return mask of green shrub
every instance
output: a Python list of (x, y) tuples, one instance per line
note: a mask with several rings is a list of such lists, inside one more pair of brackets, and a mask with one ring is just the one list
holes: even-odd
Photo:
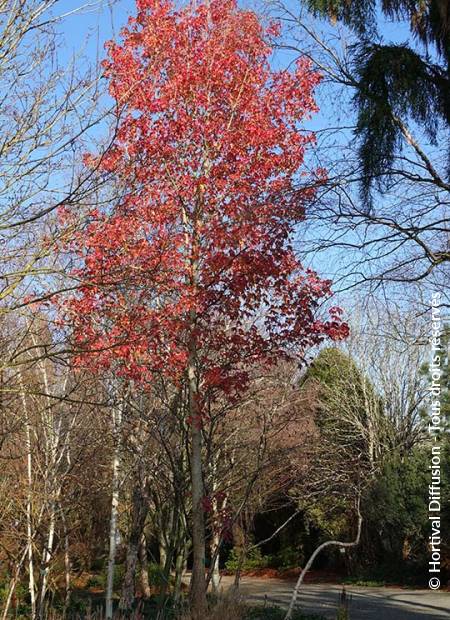
[(120, 590), (121, 588), (125, 573), (125, 566), (123, 565), (116, 565), (115, 567), (113, 581), (113, 590), (116, 592)]
[(101, 572), (106, 570), (106, 563), (104, 557), (98, 557), (93, 559), (90, 565), (90, 570), (94, 571), (95, 572)]
[[(15, 599), (17, 602), (17, 616), (26, 618), (29, 617), (30, 611), (30, 597), (27, 585), (20, 582), (16, 584), (15, 591)], [(0, 582), (0, 604), (3, 605), (7, 598), (9, 590), (10, 584), (9, 580), (5, 578), (5, 581)]]
[(348, 583), (353, 585), (371, 587), (381, 587), (390, 584), (400, 584), (404, 586), (416, 586), (423, 582), (423, 574), (422, 565), (417, 562), (412, 562), (404, 561), (400, 563), (383, 562), (376, 565), (363, 567), (358, 567), (351, 576), (345, 579), (344, 583)]
[[(107, 582), (107, 573), (105, 568), (105, 571), (101, 573), (91, 575), (88, 579), (86, 583), (86, 588), (99, 588), (105, 590)], [(120, 564), (114, 567), (113, 588), (114, 592), (119, 592), (121, 588), (124, 577), (125, 571), (125, 566)]]
[(85, 599), (72, 595), (69, 606), (68, 611), (68, 616), (78, 614), (83, 614), (87, 611), (88, 607), (88, 603), (87, 599)]
[(104, 589), (106, 586), (106, 575), (104, 574), (94, 574), (89, 577), (86, 582), (86, 588), (100, 588)]
[(284, 546), (275, 554), (271, 556), (268, 556), (269, 560), (269, 566), (278, 569), (286, 569), (295, 568), (301, 566), (303, 562), (303, 556), (301, 552), (296, 548), (291, 546)]
[(359, 579), (355, 577), (351, 578), (347, 578), (342, 582), (345, 584), (350, 584), (355, 586), (366, 587), (385, 587), (386, 584), (385, 581), (367, 579)]
[[(148, 565), (149, 580), (151, 587), (160, 587), (164, 585), (167, 581), (167, 576), (164, 575), (164, 572), (160, 565), (156, 563), (152, 563)], [(169, 576), (169, 584), (173, 583), (173, 577)]]
[[(259, 548), (254, 548), (248, 553), (242, 566), (242, 570), (253, 570), (268, 567), (270, 562), (270, 556), (263, 556)], [(239, 561), (239, 555), (235, 548), (233, 548), (225, 565), (226, 569), (230, 571), (235, 571), (238, 569)]]

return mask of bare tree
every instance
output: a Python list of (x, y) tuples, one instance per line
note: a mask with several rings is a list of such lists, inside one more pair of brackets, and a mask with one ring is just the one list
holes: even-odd
[[(87, 403), (92, 398), (91, 389), (82, 374), (77, 377), (66, 364), (57, 363), (44, 354), (49, 339), (48, 324), (43, 315), (36, 315), (20, 325), (26, 333), (20, 344), (21, 354), (14, 364), (3, 370), (3, 391), (9, 393), (8, 408), (4, 418), (5, 427), (4, 438), (0, 459), (5, 477), (9, 482), (1, 501), (3, 516), (0, 539), (2, 559), (7, 558), (10, 566), (10, 581), (3, 612), (6, 618), (17, 585), (26, 575), (31, 604), (31, 619), (44, 618), (47, 610), (48, 596), (60, 575), (59, 562), (63, 556), (67, 607), (70, 601), (71, 577), (71, 556), (86, 520), (80, 522), (76, 501), (81, 489), (85, 492), (88, 485), (79, 481), (93, 465), (91, 448), (95, 443), (92, 436), (90, 445), (86, 438), (93, 429), (93, 418), (85, 414), (92, 409)], [(11, 359), (11, 343), (5, 359)]]
[(44, 296), (49, 287), (50, 273), (61, 270), (54, 260), (54, 242), (60, 234), (52, 223), (59, 207), (93, 205), (101, 181), (94, 171), (82, 167), (82, 155), (98, 124), (104, 122), (109, 109), (101, 101), (100, 68), (96, 62), (88, 62), (82, 56), (66, 59), (61, 48), (59, 25), (74, 14), (102, 4), (103, 0), (76, 3), (65, 13), (61, 12), (59, 0), (0, 0), (0, 90), (2, 94), (0, 104), (0, 246), (2, 250), (0, 300), (2, 311), (23, 305), (32, 296)]

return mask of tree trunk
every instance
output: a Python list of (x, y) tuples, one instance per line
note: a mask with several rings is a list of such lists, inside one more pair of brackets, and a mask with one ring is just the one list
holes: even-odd
[[(56, 512), (58, 499), (61, 491), (61, 485), (57, 482), (58, 470), (58, 448), (61, 430), (61, 424), (56, 423), (52, 403), (49, 395), (51, 392), (49, 378), (45, 359), (41, 359), (38, 363), (39, 368), (41, 372), (46, 394), (46, 401), (47, 405), (41, 413), (43, 424), (45, 441), (44, 441), (46, 456), (46, 470), (44, 473), (44, 478), (49, 487), (48, 495), (49, 499), (49, 526), (47, 540), (42, 555), (40, 570), (41, 576), (37, 606), (37, 612), (39, 620), (44, 620), (45, 612), (45, 601), (47, 593), (50, 565), (53, 554), (53, 548), (56, 531)], [(32, 341), (36, 346), (36, 339), (32, 335)]]
[(148, 599), (151, 595), (151, 591), (148, 573), (148, 564), (147, 547), (146, 538), (144, 533), (142, 533), (139, 549), (140, 574), (140, 578), (142, 593), (144, 598)]
[(167, 551), (165, 537), (161, 530), (159, 533), (159, 561), (160, 567), (164, 572), (165, 566), (166, 568), (167, 556)]
[(129, 614), (132, 610), (135, 599), (135, 587), (137, 567), (140, 546), (142, 546), (142, 540), (143, 532), (148, 511), (148, 494), (146, 488), (147, 481), (140, 476), (133, 491), (133, 497), (131, 529), (127, 545), (126, 570), (123, 582), (122, 590), (119, 608), (125, 614)]
[[(199, 409), (197, 372), (197, 311), (193, 304), (189, 311), (188, 355), (187, 374), (189, 394), (190, 465), (192, 496), (192, 539), (193, 563), (190, 590), (191, 613), (193, 620), (204, 620), (207, 610), (205, 564), (206, 549), (205, 544), (205, 524), (203, 500), (204, 496), (202, 461), (202, 424), (201, 413)], [(199, 277), (199, 257), (200, 251), (199, 214), (203, 206), (203, 190), (200, 189), (198, 201), (193, 214), (189, 215), (183, 207), (183, 221), (186, 240), (188, 277), (186, 282), (192, 289), (193, 300), (198, 293)]]
[(112, 467), (112, 492), (110, 522), (109, 547), (109, 552), (107, 568), (107, 583), (105, 597), (105, 616), (106, 620), (112, 620), (113, 614), (113, 588), (115, 561), (117, 540), (117, 523), (120, 481), (119, 478), (120, 456), (120, 437), (122, 413), (119, 404), (118, 408), (113, 407), (113, 424), (114, 446), (114, 451)]
[(203, 620), (206, 614), (207, 607), (206, 594), (205, 561), (205, 524), (203, 500), (204, 496), (202, 462), (202, 435), (201, 420), (198, 410), (197, 397), (198, 399), (195, 371), (195, 349), (191, 345), (188, 371), (189, 389), (189, 396), (191, 447), (191, 460), (190, 464), (191, 470), (192, 498), (192, 537), (193, 563), (190, 587), (190, 593), (192, 616), (194, 620)]
[[(209, 584), (209, 580), (211, 580), (212, 590), (217, 593), (220, 582), (220, 551), (222, 543), (220, 528), (220, 510), (225, 510), (227, 503), (227, 497), (220, 501), (220, 506), (217, 497), (217, 481), (215, 480), (212, 487), (215, 495), (215, 498), (212, 504), (212, 529), (211, 550), (210, 548), (212, 566), (211, 567), (207, 579), (207, 585)], [(217, 468), (213, 467), (213, 474), (216, 477)], [(218, 458), (220, 458), (220, 452), (218, 452)]]
[(355, 546), (359, 544), (361, 534), (362, 520), (359, 505), (359, 499), (357, 508), (358, 516), (357, 533), (354, 542), (344, 542), (332, 540), (323, 543), (318, 547), (316, 549), (310, 557), (307, 563), (303, 569), (298, 579), (294, 589), (288, 610), (285, 616), (284, 620), (292, 620), (294, 609), (296, 605), (299, 592), (305, 576), (308, 571), (311, 567), (318, 554), (325, 548), (329, 546), (338, 546), (342, 548), (347, 548)]
[(122, 613), (127, 616), (132, 611), (135, 598), (135, 579), (136, 575), (139, 550), (139, 539), (133, 534), (128, 543), (127, 547), (126, 564), (126, 568), (122, 586), (122, 590), (119, 608)]
[(179, 600), (181, 595), (181, 591), (182, 579), (184, 570), (185, 556), (184, 548), (182, 548), (177, 555), (175, 561), (175, 576), (174, 597), (175, 601)]
[(182, 576), (186, 573), (187, 565), (187, 560), (190, 548), (190, 541), (187, 535), (187, 524), (184, 515), (180, 513), (179, 520), (179, 528), (178, 535), (179, 543), (177, 546), (177, 551), (175, 559), (175, 585), (174, 598), (176, 602), (180, 599), (181, 594)]
[(234, 548), (236, 553), (237, 559), (237, 566), (234, 579), (233, 587), (236, 591), (239, 590), (240, 579), (242, 568), (244, 564), (246, 557), (246, 537), (242, 520), (242, 515), (240, 515), (238, 520), (235, 523), (233, 527), (233, 534)]
[(65, 576), (65, 596), (63, 612), (63, 618), (66, 618), (67, 612), (70, 605), (71, 595), (71, 569), (70, 550), (69, 539), (66, 520), (63, 510), (61, 509), (62, 520), (64, 532), (64, 554)]
[(220, 537), (219, 532), (215, 529), (212, 537), (211, 548), (211, 556), (213, 563), (211, 577), (211, 583), (213, 592), (217, 592), (219, 587), (220, 579), (219, 563), (220, 559), (220, 554), (218, 550), (220, 543)]
[(22, 376), (20, 373), (19, 377), (23, 407), (24, 407), (26, 439), (27, 465), (27, 497), (26, 512), (27, 534), (28, 558), (28, 571), (29, 579), (28, 586), (30, 598), (31, 612), (31, 620), (35, 620), (36, 616), (36, 593), (34, 575), (33, 544), (32, 520), (33, 486), (33, 472), (32, 453), (30, 423), (27, 402), (22, 380)]
[(46, 546), (42, 556), (41, 573), (42, 576), (39, 594), (38, 614), (39, 620), (44, 620), (45, 616), (45, 600), (47, 592), (48, 579), (50, 568), (50, 563), (53, 552), (53, 545), (55, 533), (56, 519), (56, 508), (54, 502), (52, 502), (50, 510), (50, 522)]

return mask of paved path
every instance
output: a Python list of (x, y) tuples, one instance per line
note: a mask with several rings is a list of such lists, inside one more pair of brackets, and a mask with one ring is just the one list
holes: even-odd
[[(350, 611), (350, 620), (450, 620), (450, 593), (437, 591), (423, 590), (414, 590), (395, 588), (367, 588), (352, 586), (346, 586), (347, 594), (351, 596)], [(290, 599), (293, 583), (281, 580), (244, 577), (241, 583), (241, 592), (250, 601), (274, 603), (286, 607)], [(342, 586), (327, 584), (302, 585), (300, 600), (300, 607), (304, 612), (317, 613), (334, 620), (336, 616), (336, 609)], [(232, 584), (232, 577), (223, 576), (221, 583), (225, 590)]]

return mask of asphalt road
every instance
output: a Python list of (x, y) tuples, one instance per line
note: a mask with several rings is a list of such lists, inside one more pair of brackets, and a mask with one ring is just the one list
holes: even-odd
[[(346, 586), (346, 590), (351, 599), (350, 604), (350, 620), (450, 620), (450, 593), (446, 592), (425, 590), (414, 590), (395, 588), (367, 588), (352, 586)], [(281, 580), (244, 577), (241, 582), (241, 592), (248, 601), (265, 602), (280, 605), (286, 607), (289, 601), (294, 584)], [(303, 612), (317, 613), (334, 620), (336, 616), (336, 610), (342, 586), (327, 584), (302, 585), (299, 600), (299, 607)], [(223, 576), (221, 584), (226, 592), (232, 582), (232, 578)]]

